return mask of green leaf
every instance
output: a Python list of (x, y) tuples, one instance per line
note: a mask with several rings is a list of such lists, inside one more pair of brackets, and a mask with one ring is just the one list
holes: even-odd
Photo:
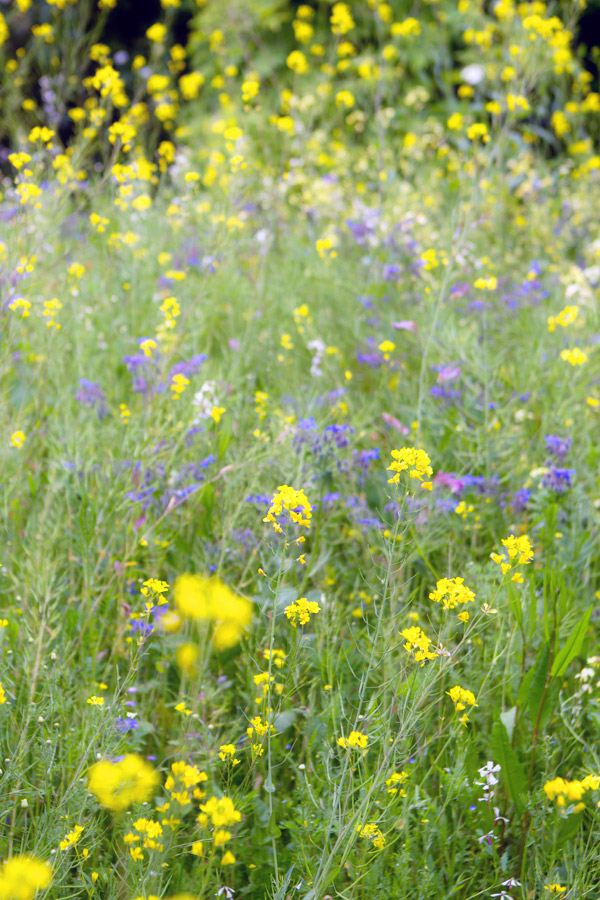
[(294, 868), (294, 864), (293, 863), (286, 873), (273, 898), (273, 900), (285, 900), (285, 899), (291, 879)]
[(514, 729), (516, 719), (516, 715), (517, 707), (513, 706), (508, 710), (504, 712), (500, 713), (500, 719), (506, 728), (509, 740), (511, 742)]
[(565, 673), (570, 663), (579, 653), (586, 633), (588, 628), (593, 607), (590, 607), (583, 615), (571, 632), (564, 645), (557, 655), (554, 661), (551, 672), (552, 677), (561, 678)]
[(508, 587), (508, 605), (520, 629), (522, 627), (523, 617), (522, 605), (519, 592), (515, 585), (509, 582)]
[(526, 809), (527, 786), (525, 772), (515, 752), (511, 747), (506, 727), (498, 717), (492, 728), (492, 745), (494, 761), (501, 765), (501, 774), (509, 795), (518, 814), (522, 815)]
[(341, 871), (341, 866), (337, 866), (327, 874), (323, 881), (319, 883), (319, 892), (317, 893), (313, 887), (308, 893), (303, 896), (302, 900), (317, 900), (317, 898), (322, 896), (321, 892), (327, 888), (331, 884)]
[(271, 833), (275, 839), (279, 839), (281, 836), (281, 830), (277, 824), (275, 811), (273, 811), (270, 820), (269, 824)]
[(526, 708), (528, 704), (529, 693), (531, 688), (531, 684), (535, 673), (536, 665), (535, 663), (524, 675), (520, 684), (517, 697), (517, 704), (520, 709)]
[[(541, 648), (536, 658), (536, 662), (533, 668), (533, 677), (530, 686), (527, 700), (529, 713), (532, 725), (536, 723), (540, 714), (540, 707), (549, 673), (550, 649), (549, 644), (544, 644)], [(545, 706), (547, 699), (547, 693), (544, 702)]]
[(578, 813), (573, 813), (561, 821), (554, 846), (558, 850), (565, 842), (575, 835), (581, 824), (583, 817), (583, 812)]

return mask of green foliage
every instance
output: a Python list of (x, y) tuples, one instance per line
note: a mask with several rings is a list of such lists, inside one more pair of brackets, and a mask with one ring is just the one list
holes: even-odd
[(600, 761), (596, 742), (600, 713), (597, 601), (600, 565), (597, 428), (600, 249), (596, 204), (600, 163), (594, 145), (600, 103), (571, 45), (579, 4), (561, 4), (561, 19), (539, 4), (426, 3), (418, 13), (401, 4), (198, 3), (186, 48), (171, 37), (181, 8), (171, 2), (144, 40), (144, 55), (121, 65), (97, 41), (111, 2), (36, 4), (30, 13), (51, 29), (25, 29), (26, 1), (5, 9), (3, 127), (11, 144), (1, 198), (0, 417), (1, 421), (0, 727), (1, 898), (42, 898), (277, 898), (387, 898), (596, 896)]

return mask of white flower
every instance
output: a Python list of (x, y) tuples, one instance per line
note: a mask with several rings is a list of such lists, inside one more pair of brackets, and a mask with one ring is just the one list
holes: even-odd
[(593, 677), (595, 673), (594, 669), (590, 667), (586, 667), (576, 674), (574, 678), (580, 679), (586, 681)]
[(195, 421), (202, 419), (206, 419), (210, 418), (213, 408), (219, 405), (215, 396), (215, 381), (208, 381), (203, 384), (198, 392), (197, 391), (191, 403), (199, 409), (199, 413), (198, 417)]
[(493, 761), (488, 761), (487, 764), (479, 769), (479, 775), (484, 779), (488, 786), (492, 786), (497, 784), (498, 780), (493, 773), (500, 771), (501, 767), (499, 764), (494, 765)]

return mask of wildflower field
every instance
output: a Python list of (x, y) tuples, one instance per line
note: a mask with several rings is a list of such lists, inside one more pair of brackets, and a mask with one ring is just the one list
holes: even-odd
[[(580, 42), (584, 2), (449, 0), (290, 3), (285, 0), (6, 0), (0, 15), (0, 500), (0, 900), (335, 900), (600, 899), (600, 441), (600, 98), (595, 53)], [(117, 31), (125, 8), (139, 20), (139, 34), (125, 46)]]

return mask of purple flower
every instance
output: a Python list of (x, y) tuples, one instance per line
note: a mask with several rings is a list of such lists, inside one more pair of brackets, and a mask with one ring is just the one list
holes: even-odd
[(154, 625), (141, 619), (135, 619), (130, 622), (130, 628), (133, 633), (138, 633), (145, 636), (151, 633), (154, 629)]
[(108, 412), (105, 395), (99, 383), (90, 381), (84, 378), (79, 380), (80, 388), (75, 395), (75, 399), (83, 405), (96, 410), (99, 418), (104, 417)]
[(546, 449), (550, 456), (553, 457), (560, 462), (567, 456), (572, 444), (572, 437), (561, 438), (555, 435), (545, 435), (544, 440), (546, 445)]
[(366, 309), (373, 310), (375, 307), (371, 296), (367, 295), (365, 296), (358, 296), (357, 298), (359, 302)]
[(432, 367), (432, 370), (438, 372), (437, 382), (441, 384), (447, 381), (452, 381), (459, 377), (461, 370), (460, 366), (455, 364), (451, 364), (443, 366), (437, 367)]
[(376, 352), (357, 352), (357, 362), (361, 364), (366, 364), (371, 368), (375, 368), (379, 367), (383, 364), (384, 360), (383, 354)]
[(383, 280), (388, 282), (398, 280), (402, 270), (401, 266), (397, 264), (389, 264), (384, 266), (382, 276)]
[(575, 469), (558, 468), (552, 465), (549, 470), (542, 478), (541, 486), (559, 494), (566, 492), (571, 486), (571, 479), (576, 473)]
[(524, 488), (521, 488), (514, 496), (512, 502), (512, 508), (515, 513), (525, 511), (529, 502), (531, 495), (531, 491)]
[(470, 289), (470, 285), (467, 283), (458, 283), (453, 285), (450, 292), (454, 296), (460, 298), (464, 296), (468, 293)]
[(451, 473), (447, 473), (440, 471), (433, 477), (433, 482), (449, 489), (451, 493), (459, 493), (465, 487), (465, 480), (456, 476)]
[(119, 733), (124, 734), (135, 730), (140, 726), (137, 720), (133, 718), (117, 717), (114, 723), (115, 730)]
[(207, 354), (197, 354), (187, 361), (183, 361), (176, 364), (169, 370), (169, 384), (175, 374), (182, 374), (189, 379), (199, 371), (200, 367), (208, 358)]

